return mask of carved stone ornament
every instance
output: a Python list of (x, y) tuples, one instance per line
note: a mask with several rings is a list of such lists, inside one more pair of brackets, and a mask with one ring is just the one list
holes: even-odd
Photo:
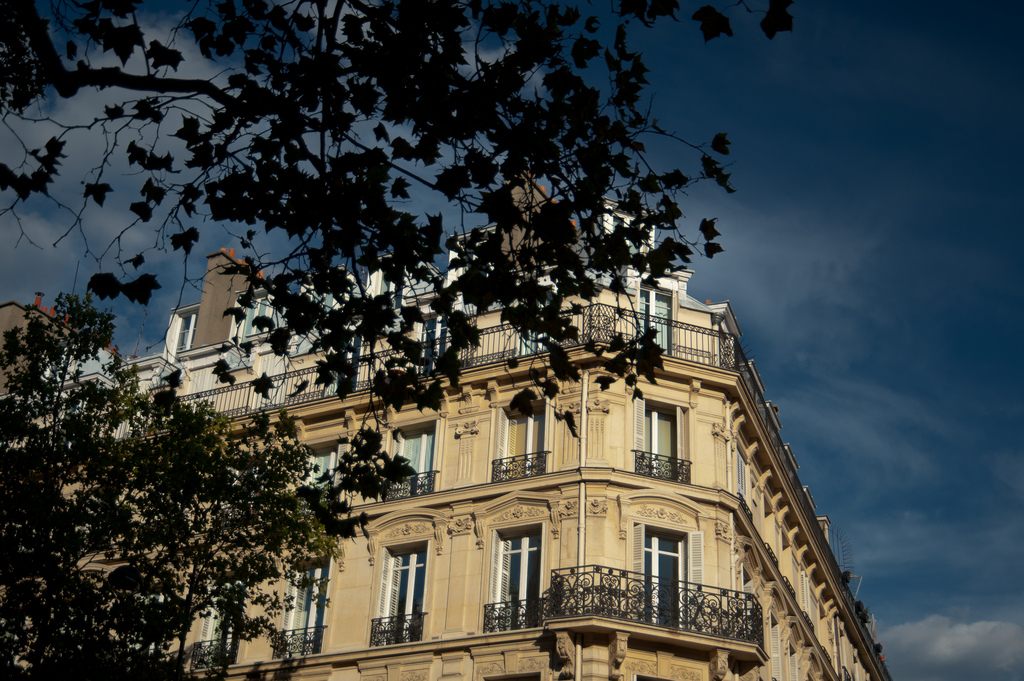
[(474, 410), (473, 397), (471, 393), (466, 390), (459, 395), (456, 401), (458, 405), (457, 411), (460, 415), (472, 412)]
[(626, 656), (628, 648), (628, 634), (616, 632), (613, 636), (609, 644), (609, 681), (620, 681), (623, 677), (623, 672), (621, 668)]
[(674, 681), (702, 681), (702, 673), (699, 671), (689, 667), (677, 665), (673, 665), (670, 670), (670, 678)]
[(386, 681), (387, 677), (383, 674), (374, 674), (372, 675), (367, 675), (361, 676), (361, 681)]
[(723, 424), (717, 422), (712, 424), (712, 435), (715, 437), (727, 442), (731, 441), (734, 437), (732, 432)]
[(374, 566), (378, 543), (376, 537), (370, 533), (366, 535), (367, 540), (368, 562), (370, 566)]
[(336, 568), (339, 573), (345, 571), (346, 545), (347, 540), (343, 539), (339, 542), (338, 552), (335, 560)]
[(592, 498), (587, 501), (587, 515), (597, 516), (606, 515), (608, 507), (607, 499), (603, 498)]
[(623, 665), (630, 677), (643, 676), (658, 676), (658, 666), (655, 661), (639, 660), (630, 659)]
[(561, 664), (561, 667), (558, 674), (558, 678), (564, 680), (573, 679), (575, 676), (575, 649), (572, 641), (568, 633), (563, 631), (556, 632), (555, 649), (556, 654)]
[(454, 432), (454, 438), (459, 439), (466, 437), (470, 437), (478, 435), (480, 431), (478, 420), (470, 420), (456, 426)]
[(518, 670), (519, 673), (534, 672), (544, 671), (550, 668), (549, 658), (545, 656), (536, 657), (527, 657), (519, 659)]
[(436, 519), (433, 522), (433, 529), (435, 549), (436, 555), (441, 555), (444, 548), (444, 542), (447, 525), (448, 524), (440, 520)]
[(561, 519), (557, 501), (549, 500), (548, 503), (548, 508), (552, 537), (556, 539), (559, 537), (561, 523)]
[(594, 398), (588, 401), (588, 411), (595, 413), (608, 414), (610, 410), (609, 401), (598, 398)]
[(430, 534), (432, 530), (431, 526), (424, 522), (414, 523), (410, 522), (398, 526), (388, 532), (385, 536), (386, 539), (391, 539), (409, 537), (413, 536)]
[(619, 520), (619, 539), (623, 540), (627, 539), (627, 526), (625, 508), (625, 502), (623, 501), (622, 494), (615, 497)]
[(471, 513), (472, 523), (472, 527), (475, 537), (476, 545), (478, 549), (483, 549), (485, 544), (482, 524), (479, 521), (475, 513)]
[(525, 519), (541, 517), (546, 515), (546, 511), (538, 507), (530, 506), (516, 505), (500, 514), (495, 520), (500, 522), (503, 521), (515, 521)]
[(400, 681), (428, 681), (429, 677), (429, 669), (416, 669), (404, 671), (400, 674)]
[(709, 668), (711, 681), (724, 681), (729, 671), (729, 655), (727, 651), (719, 649), (715, 649), (711, 654)]
[(559, 514), (562, 519), (565, 519), (573, 517), (577, 517), (578, 514), (576, 501), (562, 501), (559, 507)]
[(499, 675), (503, 675), (505, 672), (505, 668), (503, 662), (497, 661), (477, 664), (475, 670), (477, 677), (481, 677)]
[(638, 517), (651, 519), (674, 523), (680, 525), (687, 524), (687, 520), (684, 516), (677, 512), (660, 507), (650, 506), (642, 506), (635, 511), (634, 515)]
[(722, 520), (715, 520), (715, 533), (717, 537), (726, 541), (731, 541), (732, 535), (730, 524)]
[(458, 535), (467, 534), (473, 531), (474, 523), (472, 516), (466, 515), (468, 516), (459, 516), (451, 519), (448, 523), (448, 534), (453, 536)]

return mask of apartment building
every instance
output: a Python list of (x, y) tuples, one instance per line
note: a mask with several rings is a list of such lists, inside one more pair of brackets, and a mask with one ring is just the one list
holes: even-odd
[[(464, 355), (462, 385), (447, 391), (439, 412), (405, 409), (381, 415), (386, 447), (408, 458), (416, 473), (381, 500), (364, 500), (357, 508), (369, 517), (365, 536), (342, 542), (339, 558), (310, 569), (327, 587), (298, 593), (273, 640), (235, 641), (213, 616), (192, 630), (192, 669), (198, 672), (227, 655), (231, 678), (258, 672), (337, 681), (621, 681), (890, 681), (861, 605), (854, 600), (828, 544), (828, 523), (800, 481), (793, 452), (780, 438), (778, 414), (740, 345), (740, 329), (729, 303), (702, 303), (687, 294), (690, 271), (660, 279), (657, 288), (636, 285), (629, 301), (606, 291), (575, 314), (581, 340), (567, 349), (583, 380), (564, 384), (555, 402), (537, 401), (531, 415), (510, 409), (511, 398), (529, 384), (528, 370), (544, 368), (543, 346), (501, 324), (497, 311), (478, 315), (482, 346)], [(339, 438), (353, 433), (367, 416), (366, 385), (374, 367), (363, 366), (353, 394), (343, 400), (313, 382), (316, 358), (298, 347), (288, 362), (269, 354), (227, 354), (238, 383), (219, 388), (211, 372), (227, 338), (252, 336), (254, 311), (239, 324), (223, 314), (243, 285), (222, 270), (234, 256), (224, 251), (210, 255), (200, 302), (173, 311), (163, 352), (137, 362), (144, 379), (156, 381), (171, 370), (183, 369), (185, 400), (205, 400), (238, 419), (258, 410), (288, 407), (324, 467), (336, 456)], [(601, 390), (601, 359), (583, 346), (653, 327), (666, 355), (656, 383), (641, 382), (642, 399), (620, 380)], [(419, 336), (434, 348), (444, 342), (444, 326), (428, 321)], [(250, 382), (266, 372), (276, 385), (268, 400), (255, 392)], [(555, 413), (572, 412), (577, 435)]]

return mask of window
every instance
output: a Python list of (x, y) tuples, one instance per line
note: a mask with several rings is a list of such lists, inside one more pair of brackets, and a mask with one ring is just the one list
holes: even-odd
[(421, 640), (423, 633), (423, 612), (426, 577), (426, 546), (402, 550), (388, 549), (384, 553), (378, 615), (371, 624), (370, 646), (389, 645)]
[(736, 482), (737, 494), (742, 497), (747, 496), (746, 481), (746, 463), (743, 455), (738, 446), (735, 455), (736, 477)]
[(545, 434), (544, 407), (543, 403), (536, 407), (533, 415), (521, 415), (509, 416), (504, 409), (498, 409), (497, 413), (496, 444), (496, 458), (501, 459), (516, 456), (522, 456), (538, 452), (545, 451)]
[(643, 332), (649, 329), (655, 329), (655, 340), (665, 354), (671, 354), (672, 350), (671, 340), (672, 304), (672, 294), (647, 288), (641, 288), (639, 306), (640, 322), (638, 331)]
[(432, 472), (435, 436), (433, 424), (430, 429), (407, 433), (400, 430), (396, 436), (397, 448), (402, 457), (408, 460), (409, 464), (418, 474)]
[(684, 483), (690, 483), (690, 462), (684, 457), (683, 436), (683, 410), (678, 407), (659, 408), (648, 405), (643, 398), (633, 398), (633, 429), (634, 472), (642, 475)]
[(541, 571), (540, 562), (540, 532), (521, 536), (504, 537), (497, 535), (492, 566), (491, 591), (491, 602), (515, 602), (539, 599)]
[(703, 532), (692, 532), (680, 535), (647, 528), (640, 523), (634, 526), (633, 549), (634, 572), (642, 573), (646, 603), (646, 619), (657, 624), (676, 626), (679, 622), (679, 608), (682, 601), (680, 590), (689, 588), (685, 583), (703, 583)]
[(447, 345), (447, 331), (445, 321), (436, 317), (423, 323), (421, 338), (423, 350), (423, 370), (425, 374), (433, 373), (437, 358), (445, 352)]
[(315, 450), (310, 459), (312, 467), (308, 476), (306, 482), (310, 484), (326, 481), (332, 475), (337, 462), (337, 447), (328, 446)]
[(799, 681), (800, 679), (799, 661), (796, 650), (791, 645), (789, 648), (789, 677), (790, 681)]
[(403, 617), (410, 618), (423, 613), (426, 565), (426, 548), (423, 547), (403, 552), (385, 551), (381, 597), (379, 610), (381, 617)]
[(177, 329), (175, 347), (176, 352), (182, 352), (191, 349), (194, 337), (197, 313), (192, 312), (179, 315), (177, 321)]
[(289, 595), (290, 609), (286, 612), (284, 629), (291, 631), (323, 627), (327, 602), (327, 584), (329, 577), (329, 561), (308, 569), (303, 576), (301, 583), (289, 585)]
[(266, 317), (272, 319), (276, 327), (280, 320), (279, 316), (273, 308), (267, 298), (262, 298), (254, 302), (252, 307), (245, 309), (245, 316), (241, 326), (241, 338), (247, 339), (260, 334), (266, 333), (266, 329), (260, 328), (255, 324), (255, 320), (259, 317)]

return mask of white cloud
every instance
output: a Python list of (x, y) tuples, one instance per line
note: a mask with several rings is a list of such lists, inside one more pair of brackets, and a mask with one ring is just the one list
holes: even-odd
[(1024, 627), (1014, 622), (983, 620), (968, 622), (957, 622), (943, 615), (930, 615), (920, 620), (897, 625), (881, 633), (886, 645), (885, 653), (894, 678), (904, 681), (962, 681), (970, 679), (998, 678), (1002, 681), (1021, 681), (1024, 677), (1021, 667), (1024, 662)]

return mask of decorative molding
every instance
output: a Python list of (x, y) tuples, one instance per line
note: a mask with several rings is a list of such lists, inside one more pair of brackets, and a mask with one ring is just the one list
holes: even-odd
[(616, 504), (619, 517), (619, 540), (627, 540), (627, 529), (625, 520), (626, 516), (622, 495), (616, 495)]
[(537, 518), (546, 515), (546, 511), (538, 507), (533, 506), (515, 505), (494, 518), (494, 522), (515, 521), (533, 518)]
[(709, 667), (711, 681), (724, 681), (729, 672), (729, 654), (727, 650), (717, 649), (711, 652)]
[(628, 648), (628, 634), (620, 632), (616, 632), (612, 637), (608, 647), (609, 653), (609, 681), (620, 681), (623, 677), (623, 672), (621, 668), (626, 656)]
[(607, 498), (592, 498), (587, 501), (587, 507), (586, 509), (587, 515), (596, 516), (602, 516), (606, 514), (608, 509)]
[(387, 681), (387, 676), (384, 674), (373, 674), (371, 675), (363, 675), (360, 677), (361, 681)]
[(474, 527), (474, 520), (472, 515), (454, 517), (450, 521), (449, 519), (447, 530), (448, 534), (453, 536), (458, 535), (467, 534), (473, 531)]
[(454, 438), (459, 439), (466, 437), (472, 437), (478, 435), (480, 431), (478, 420), (474, 419), (456, 425), (454, 432)]
[(728, 542), (732, 540), (732, 530), (730, 524), (722, 520), (715, 520), (715, 533), (716, 537)]
[(670, 669), (669, 678), (675, 681), (703, 681), (703, 674), (697, 670), (687, 666), (673, 665)]
[(535, 656), (533, 657), (524, 657), (519, 660), (518, 669), (518, 673), (545, 671), (550, 668), (549, 658), (542, 656)]
[(377, 550), (378, 542), (376, 536), (372, 534), (366, 534), (365, 531), (367, 540), (368, 562), (370, 566), (374, 566)]
[(642, 506), (634, 511), (633, 515), (637, 517), (665, 521), (680, 524), (689, 524), (683, 514), (660, 507), (650, 506)]
[(431, 525), (424, 522), (408, 522), (397, 526), (383, 535), (382, 539), (388, 539), (405, 538), (423, 535), (429, 535), (432, 530)]
[(485, 544), (484, 539), (482, 523), (479, 520), (476, 513), (471, 513), (472, 527), (475, 537), (477, 549), (483, 549)]
[(725, 442), (729, 442), (733, 439), (734, 435), (724, 424), (716, 422), (712, 424), (712, 436)]
[(568, 632), (562, 631), (556, 632), (555, 648), (555, 652), (561, 664), (561, 667), (558, 674), (558, 678), (563, 680), (574, 679), (575, 675), (575, 648), (572, 640)]
[(548, 500), (548, 508), (552, 537), (556, 539), (559, 537), (561, 523), (561, 519), (558, 502), (554, 500)]
[(433, 522), (433, 530), (435, 546), (435, 551), (436, 555), (441, 555), (444, 548), (444, 541), (447, 528), (447, 523), (439, 519), (435, 519)]
[(652, 661), (631, 658), (624, 663), (624, 667), (629, 677), (642, 676), (658, 676), (658, 666), (656, 662)]
[(503, 675), (505, 672), (504, 662), (498, 661), (477, 664), (475, 668), (476, 676), (480, 677), (492, 675)]
[(400, 677), (400, 681), (428, 681), (429, 677), (429, 669), (417, 669), (413, 670), (409, 670), (401, 672)]
[(576, 501), (564, 501), (559, 504), (559, 508), (558, 512), (561, 518), (565, 519), (578, 516), (577, 503)]

